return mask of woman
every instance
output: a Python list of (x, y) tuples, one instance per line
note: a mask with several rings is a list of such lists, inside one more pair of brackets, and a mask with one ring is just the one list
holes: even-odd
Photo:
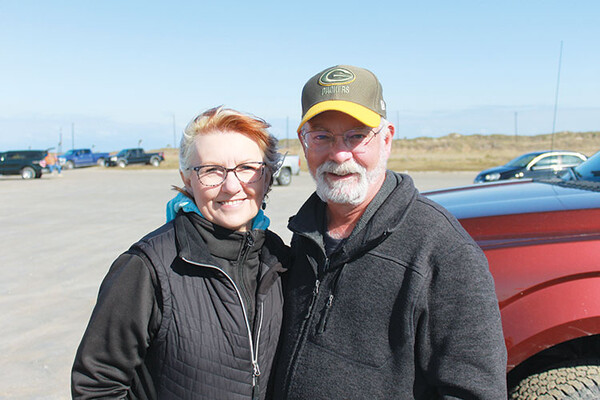
[(98, 300), (76, 355), (72, 373), (72, 394), (74, 398), (247, 399), (264, 398), (277, 343), (282, 315), (281, 275), (287, 262), (287, 249), (279, 237), (266, 229), (269, 222), (261, 209), (281, 157), (276, 150), (276, 139), (266, 131), (269, 125), (261, 119), (220, 107), (208, 110), (191, 121), (185, 129), (180, 148), (180, 173), (184, 186), (167, 207), (168, 222), (136, 243), (113, 263), (100, 288)]

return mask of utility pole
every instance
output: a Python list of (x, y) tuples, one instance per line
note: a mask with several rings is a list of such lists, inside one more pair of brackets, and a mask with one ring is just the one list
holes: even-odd
[(555, 99), (554, 112), (551, 140), (551, 150), (554, 150), (554, 141), (555, 127), (557, 111), (557, 107), (559, 90), (560, 74), (561, 70), (562, 52), (563, 46), (563, 42), (561, 39), (560, 46), (559, 60), (558, 69), (558, 73), (556, 87)]
[(176, 127), (175, 116), (176, 115), (172, 114), (173, 128), (173, 148), (177, 148), (176, 133)]
[(395, 134), (396, 138), (399, 138), (399, 129), (400, 121), (399, 110), (397, 110), (396, 113), (396, 132)]
[(519, 140), (518, 139), (518, 112), (515, 112), (514, 115), (514, 121), (515, 137), (515, 141)]
[(59, 139), (57, 152), (60, 153), (62, 153), (62, 127), (60, 127), (59, 130)]
[(286, 116), (286, 146), (289, 150), (290, 145), (289, 138), (289, 116)]

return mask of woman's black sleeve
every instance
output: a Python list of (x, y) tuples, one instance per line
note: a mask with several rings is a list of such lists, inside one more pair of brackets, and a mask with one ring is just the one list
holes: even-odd
[(157, 284), (153, 269), (146, 258), (138, 254), (124, 253), (113, 263), (100, 288), (98, 298), (87, 328), (77, 351), (72, 371), (72, 395), (74, 399), (105, 398), (122, 398), (126, 396), (136, 375), (143, 366), (145, 355), (154, 335), (158, 330), (160, 322), (160, 308), (157, 299)]

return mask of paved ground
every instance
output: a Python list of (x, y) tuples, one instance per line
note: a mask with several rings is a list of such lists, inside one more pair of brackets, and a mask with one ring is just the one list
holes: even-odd
[[(101, 281), (112, 261), (138, 239), (163, 223), (165, 218), (164, 205), (174, 195), (169, 186), (181, 183), (177, 170), (139, 170), (92, 168), (64, 171), (62, 176), (43, 175), (42, 179), (23, 181), (20, 177), (0, 176), (0, 352), (0, 399), (70, 399), (69, 374), (76, 348), (86, 326)], [(273, 187), (266, 212), (272, 221), (272, 228), (288, 241), (290, 236), (285, 227), (288, 219), (313, 190), (313, 182), (307, 173), (294, 177), (291, 187)], [(476, 173), (411, 173), (418, 188), (424, 190), (469, 184)]]

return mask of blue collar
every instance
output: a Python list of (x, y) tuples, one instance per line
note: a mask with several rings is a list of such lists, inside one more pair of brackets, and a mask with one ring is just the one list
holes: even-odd
[[(201, 216), (203, 216), (193, 200), (189, 197), (180, 192), (166, 204), (166, 220), (168, 222), (175, 218), (176, 214), (181, 210), (184, 212), (194, 212)], [(264, 214), (263, 210), (259, 210), (256, 216), (253, 218), (252, 229), (265, 230), (270, 226), (270, 219)]]

